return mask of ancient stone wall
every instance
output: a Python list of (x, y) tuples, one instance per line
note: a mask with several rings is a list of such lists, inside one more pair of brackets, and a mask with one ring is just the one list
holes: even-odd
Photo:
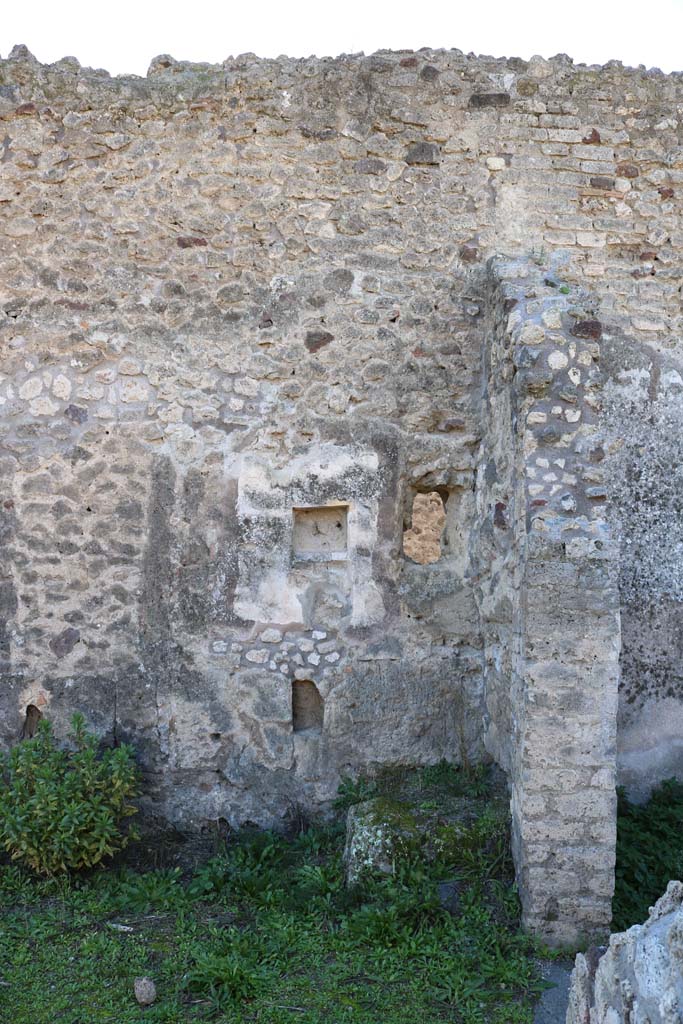
[[(621, 534), (623, 623), (620, 751), (621, 775), (637, 788), (676, 768), (681, 752), (674, 724), (680, 716), (679, 376), (682, 358), (680, 282), (683, 78), (640, 69), (575, 67), (568, 57), (526, 62), (431, 50), (307, 60), (231, 58), (218, 67), (155, 59), (147, 78), (115, 79), (66, 59), (46, 68), (19, 47), (0, 66), (0, 351), (0, 517), (1, 741), (15, 742), (29, 704), (48, 712), (63, 732), (72, 709), (81, 709), (102, 736), (135, 741), (158, 809), (180, 821), (204, 816), (272, 823), (295, 801), (316, 807), (332, 797), (340, 775), (384, 764), (495, 756), (518, 781), (517, 822), (556, 820), (563, 791), (581, 819), (576, 793), (605, 789), (600, 815), (610, 809), (613, 659), (618, 638), (611, 577), (593, 544), (605, 519)], [(512, 337), (485, 262), (499, 252), (538, 268), (530, 324), (541, 324), (545, 396), (520, 390), (536, 364), (514, 365), (533, 347)], [(559, 704), (548, 710), (576, 746), (566, 754), (571, 772), (538, 794), (517, 755), (523, 750), (543, 774), (542, 745), (525, 700), (538, 661), (540, 695), (557, 686)], [(566, 436), (594, 426), (570, 374), (585, 351), (606, 373), (602, 443), (574, 453), (579, 500), (560, 474)], [(446, 511), (439, 558), (413, 561), (415, 495), (439, 495)], [(600, 719), (605, 733), (580, 765), (578, 749)], [(600, 652), (593, 676), (584, 642), (597, 623)], [(549, 296), (562, 297), (560, 326), (544, 324)], [(556, 517), (549, 529), (530, 526), (533, 508)], [(563, 548), (563, 521), (572, 524), (578, 542)], [(603, 919), (607, 882), (600, 881), (597, 918)], [(607, 773), (587, 782), (589, 769), (604, 762)], [(519, 832), (519, 865), (531, 838)], [(509, 376), (491, 380), (492, 358)]]
[[(269, 825), (297, 803), (314, 808), (334, 796), (341, 775), (388, 764), (480, 758), (482, 677), (478, 616), (467, 571), (474, 474), (479, 437), (480, 308), (467, 298), (465, 265), (455, 277), (441, 261), (444, 248), (457, 252), (448, 227), (428, 201), (434, 171), (419, 158), (385, 173), (360, 140), (323, 125), (345, 105), (360, 115), (367, 105), (367, 82), (346, 95), (345, 75), (325, 74), (316, 86), (294, 61), (276, 88), (261, 64), (246, 63), (227, 92), (225, 70), (161, 70), (157, 80), (122, 82), (88, 74), (86, 95), (72, 64), (46, 69), (19, 57), (3, 65), (2, 98), (8, 141), (3, 166), (3, 471), (6, 542), (3, 570), (4, 670), (2, 729), (5, 744), (18, 739), (27, 705), (38, 706), (66, 732), (68, 715), (78, 707), (104, 737), (132, 740), (141, 755), (155, 808), (178, 821), (220, 817)], [(413, 499), (420, 493), (438, 493), (446, 506), (441, 559), (422, 565), (402, 554), (402, 534), (412, 526)], [(294, 714), (315, 686), (323, 718)], [(417, 202), (405, 204), (407, 167)]]
[(596, 456), (601, 388), (598, 345), (577, 313), (577, 293), (573, 302), (549, 284), (533, 263), (491, 260), (486, 351), (486, 410), (478, 485), (478, 530), (473, 533), (485, 656), (486, 746), (508, 772), (512, 791), (513, 846), (526, 924), (553, 944), (575, 943), (589, 934), (603, 934), (610, 924), (614, 872), (616, 711), (620, 636), (616, 549), (605, 516), (605, 491), (602, 469)]

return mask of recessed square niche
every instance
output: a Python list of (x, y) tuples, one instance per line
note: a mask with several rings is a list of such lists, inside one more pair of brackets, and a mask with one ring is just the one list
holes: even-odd
[(348, 505), (339, 505), (308, 507), (294, 507), (293, 512), (293, 554), (296, 561), (331, 561), (346, 560), (348, 552)]
[(310, 732), (321, 733), (324, 720), (324, 703), (315, 684), (309, 680), (294, 680), (292, 686), (292, 723), (294, 732)]

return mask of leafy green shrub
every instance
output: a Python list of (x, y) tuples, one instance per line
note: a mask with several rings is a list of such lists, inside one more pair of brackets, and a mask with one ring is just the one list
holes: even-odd
[(618, 800), (615, 893), (613, 903), (613, 929), (622, 930), (647, 918), (649, 908), (663, 893), (669, 880), (683, 878), (683, 783), (671, 777), (653, 790), (650, 800), (644, 806), (630, 803), (622, 790), (618, 791)]
[(136, 795), (138, 774), (130, 747), (123, 745), (98, 755), (96, 738), (86, 731), (83, 716), (75, 713), (72, 720), (74, 750), (60, 749), (57, 745), (49, 722), (41, 720), (34, 737), (17, 745), (8, 753), (0, 756), (0, 845), (16, 860), (23, 862), (35, 871), (45, 875), (91, 867), (126, 846), (135, 835), (132, 830), (121, 831), (120, 821), (136, 812), (130, 801)]

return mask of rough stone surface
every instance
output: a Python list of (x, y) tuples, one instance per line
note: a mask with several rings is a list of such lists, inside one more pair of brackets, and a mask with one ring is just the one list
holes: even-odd
[[(140, 754), (149, 807), (181, 825), (209, 819), (276, 825), (294, 801), (313, 809), (327, 806), (342, 775), (388, 765), (494, 757), (510, 775), (517, 864), (527, 923), (553, 941), (606, 928), (612, 880), (615, 753), (622, 778), (635, 793), (682, 766), (680, 456), (683, 315), (680, 294), (683, 229), (683, 77), (636, 69), (575, 66), (568, 57), (499, 60), (440, 50), (298, 60), (237, 57), (214, 66), (156, 58), (146, 78), (113, 78), (68, 59), (45, 67), (19, 46), (0, 65), (0, 674), (0, 742), (16, 743), (29, 705), (40, 707), (62, 735), (75, 708), (106, 741), (131, 740)], [(416, 565), (403, 548), (416, 494), (439, 493), (446, 509), (438, 559)], [(293, 729), (293, 681), (313, 682), (325, 707), (321, 729)], [(618, 740), (616, 730), (620, 587), (622, 612)]]
[(664, 894), (651, 910), (647, 922), (611, 936), (607, 949), (593, 949), (584, 954), (578, 954), (572, 975), (566, 1024), (679, 1024), (683, 1017), (683, 883), (672, 880)]
[(419, 564), (428, 564), (439, 561), (442, 555), (441, 538), (446, 520), (444, 505), (441, 497), (436, 491), (429, 494), (416, 494), (413, 502), (410, 529), (405, 531), (403, 537), (403, 550), (405, 555)]
[(135, 997), (138, 1003), (143, 1006), (148, 1006), (154, 1003), (156, 999), (156, 986), (154, 982), (151, 978), (145, 976), (134, 979), (134, 991)]
[(473, 544), (477, 569), (476, 596), (481, 618), (484, 647), (486, 748), (508, 773), (512, 791), (513, 843), (525, 924), (554, 944), (577, 942), (583, 934), (604, 934), (611, 920), (615, 832), (615, 738), (620, 628), (616, 555), (603, 501), (592, 498), (596, 475), (589, 455), (598, 441), (600, 391), (599, 348), (593, 340), (575, 340), (573, 306), (590, 298), (577, 292), (573, 302), (550, 285), (531, 263), (491, 260), (487, 305), (490, 336), (486, 348), (486, 403)]
[[(352, 806), (347, 813), (347, 830), (343, 859), (346, 884), (353, 887), (365, 874), (390, 874), (394, 872), (396, 859), (400, 853), (400, 847), (405, 838), (405, 830), (397, 825), (393, 816), (385, 814), (384, 801), (372, 799)], [(410, 838), (415, 838), (413, 829)]]

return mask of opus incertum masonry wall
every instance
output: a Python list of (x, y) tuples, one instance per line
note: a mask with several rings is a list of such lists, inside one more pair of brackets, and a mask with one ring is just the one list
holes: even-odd
[(621, 67), (576, 67), (568, 57), (499, 60), (440, 50), (270, 62), (247, 55), (211, 67), (156, 58), (146, 78), (112, 78), (68, 58), (46, 68), (20, 46), (0, 66), (0, 740), (10, 746), (46, 713), (63, 736), (77, 708), (106, 742), (132, 741), (146, 773), (147, 810), (189, 826), (207, 819), (276, 824), (296, 805), (325, 808), (342, 776), (382, 766), (494, 758), (509, 776), (518, 875), (527, 925), (555, 943), (607, 928), (613, 879), (615, 779), (637, 794), (681, 768), (683, 719), (682, 300), (683, 78)]

